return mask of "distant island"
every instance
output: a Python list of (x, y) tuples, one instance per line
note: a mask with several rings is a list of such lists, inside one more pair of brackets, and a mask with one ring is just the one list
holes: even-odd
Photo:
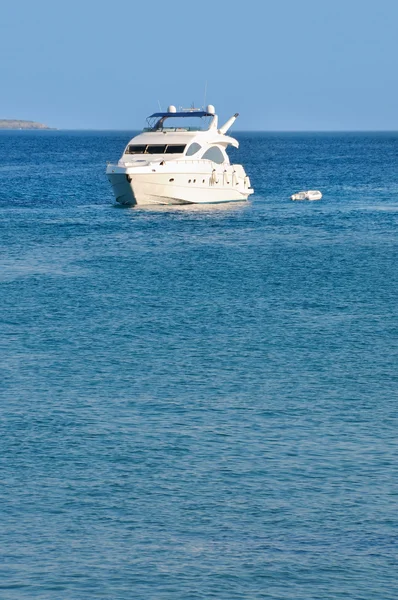
[(0, 119), (0, 129), (14, 130), (17, 129), (32, 130), (30, 129), (38, 130), (36, 129), (44, 130), (48, 130), (53, 129), (45, 125), (37, 122), (24, 120), (4, 119)]

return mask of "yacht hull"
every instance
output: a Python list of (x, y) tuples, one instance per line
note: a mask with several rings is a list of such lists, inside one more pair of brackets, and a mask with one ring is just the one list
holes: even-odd
[(240, 165), (240, 169), (234, 171), (230, 165), (229, 170), (204, 172), (197, 171), (193, 172), (168, 172), (156, 171), (138, 172), (134, 169), (112, 165), (108, 165), (107, 175), (112, 187), (117, 202), (123, 205), (149, 205), (153, 204), (164, 205), (201, 204), (240, 201), (246, 201), (249, 195), (253, 193), (249, 181)]

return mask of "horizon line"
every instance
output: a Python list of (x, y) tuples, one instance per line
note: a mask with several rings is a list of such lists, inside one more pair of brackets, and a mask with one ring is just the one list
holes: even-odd
[[(235, 131), (235, 133), (398, 133), (398, 129), (285, 129), (240, 129)], [(35, 128), (0, 128), (0, 131), (4, 131), (9, 132), (13, 131), (24, 132), (43, 132), (41, 133), (56, 132), (73, 131), (92, 132), (96, 131), (101, 132), (127, 132), (125, 131), (139, 132), (143, 130), (140, 128), (129, 127), (123, 128), (56, 128), (52, 127), (47, 129)]]

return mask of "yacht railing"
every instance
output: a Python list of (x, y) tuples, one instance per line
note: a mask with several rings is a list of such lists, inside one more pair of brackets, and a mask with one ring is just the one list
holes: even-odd
[(167, 127), (157, 128), (159, 129), (149, 127), (145, 127), (142, 132), (192, 132), (205, 131), (205, 129), (197, 127)]

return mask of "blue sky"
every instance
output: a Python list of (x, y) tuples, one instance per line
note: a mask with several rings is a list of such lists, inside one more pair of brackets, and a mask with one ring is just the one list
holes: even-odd
[(35, 1), (2, 0), (0, 14), (0, 118), (17, 118), (37, 120), (59, 128), (80, 129), (129, 129), (141, 127), (149, 113), (172, 103), (178, 105), (203, 104), (204, 88), (207, 80), (207, 100), (215, 105), (222, 119), (237, 111), (241, 115), (234, 129), (275, 130), (398, 130), (398, 80), (397, 69), (398, 47), (398, 0), (294, 0), (251, 1), (217, 0), (200, 2), (169, 0), (105, 2), (101, 0)]

